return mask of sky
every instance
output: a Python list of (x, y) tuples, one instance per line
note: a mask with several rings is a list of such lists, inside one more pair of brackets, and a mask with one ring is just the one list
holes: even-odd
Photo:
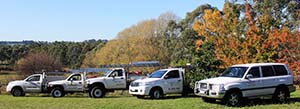
[(92, 39), (112, 39), (122, 30), (141, 21), (153, 18), (157, 18), (160, 14), (169, 11), (174, 13), (181, 18), (185, 17), (187, 12), (190, 12), (199, 6), (207, 3), (220, 9), (222, 9), (225, 0), (0, 0), (0, 41), (20, 41), (24, 40), (45, 41), (82, 41)]

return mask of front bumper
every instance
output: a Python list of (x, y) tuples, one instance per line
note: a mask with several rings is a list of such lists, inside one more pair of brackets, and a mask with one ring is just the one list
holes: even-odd
[(134, 95), (149, 95), (149, 94), (151, 87), (145, 86), (139, 86), (135, 87), (129, 86), (129, 94)]
[(11, 92), (12, 86), (11, 85), (7, 85), (6, 90), (6, 92)]
[(206, 90), (202, 90), (198, 88), (196, 88), (194, 93), (199, 96), (204, 97), (210, 98), (221, 99), (223, 98), (226, 92), (227, 91), (220, 91)]

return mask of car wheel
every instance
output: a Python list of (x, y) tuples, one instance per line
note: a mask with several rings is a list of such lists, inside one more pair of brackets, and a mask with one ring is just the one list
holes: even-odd
[(11, 92), (13, 96), (25, 96), (25, 92), (20, 88), (18, 87), (14, 87), (16, 88), (13, 88)]
[(105, 93), (105, 90), (101, 87), (95, 86), (97, 87), (92, 88), (91, 92), (90, 92), (92, 96), (92, 98), (100, 98), (104, 97)]
[(284, 103), (287, 102), (288, 95), (289, 95), (288, 91), (284, 88), (277, 88), (273, 96), (273, 98), (276, 102), (280, 103)]
[(91, 98), (92, 98), (92, 94), (90, 89), (88, 92), (88, 96)]
[(202, 100), (205, 102), (213, 103), (216, 102), (216, 99), (210, 98), (202, 97)]
[(65, 93), (62, 88), (57, 87), (55, 88), (51, 91), (51, 93), (52, 97), (57, 98), (58, 97), (62, 97), (66, 94)]
[(142, 95), (139, 95), (135, 96), (139, 99), (141, 99), (145, 97)]
[(238, 91), (235, 91), (231, 92), (227, 94), (226, 95), (224, 100), (223, 98), (223, 102), (226, 104), (224, 105), (231, 106), (235, 107), (241, 105), (242, 101), (242, 97), (241, 93), (237, 92)]
[(153, 99), (159, 99), (163, 97), (163, 94), (161, 89), (155, 88), (157, 89), (153, 89), (150, 94), (150, 97)]

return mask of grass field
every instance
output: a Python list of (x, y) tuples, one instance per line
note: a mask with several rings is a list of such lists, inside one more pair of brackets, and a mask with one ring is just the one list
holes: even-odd
[[(164, 99), (160, 100), (142, 99), (138, 99), (134, 97), (130, 96), (122, 96), (118, 95), (114, 96), (110, 94), (104, 98), (98, 99), (89, 98), (85, 95), (77, 95), (69, 96), (61, 98), (53, 98), (48, 96), (42, 95), (28, 95), (24, 97), (13, 97), (10, 95), (0, 95), (0, 108), (3, 109), (17, 108), (28, 109), (79, 109), (83, 108), (92, 109), (98, 108), (118, 109), (120, 108), (125, 109), (145, 109), (143, 108), (150, 109), (152, 108), (157, 109), (210, 109), (233, 108), (231, 107), (227, 107), (218, 103), (208, 103), (204, 102), (198, 97), (183, 97), (185, 98), (173, 96), (169, 96)], [(300, 109), (300, 94), (299, 90), (296, 92), (292, 93), (290, 103), (284, 104), (275, 104), (270, 100), (249, 100), (246, 106), (241, 107), (247, 109), (257, 109), (255, 108), (264, 109), (281, 109), (285, 108), (294, 109)]]

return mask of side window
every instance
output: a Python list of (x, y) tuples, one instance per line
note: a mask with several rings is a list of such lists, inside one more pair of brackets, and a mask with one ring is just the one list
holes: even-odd
[(165, 76), (168, 78), (179, 78), (180, 76), (179, 75), (179, 71), (178, 70), (175, 70), (168, 72), (169, 73)]
[(123, 74), (122, 70), (118, 70), (118, 75), (116, 76), (123, 76)]
[(71, 78), (70, 77), (68, 81), (71, 81), (71, 79), (74, 81), (80, 81), (81, 79), (81, 75), (79, 74), (75, 74), (77, 75), (73, 75)]
[(275, 65), (273, 66), (276, 73), (276, 75), (287, 75), (288, 73), (285, 67), (286, 66), (280, 65)]
[(113, 77), (113, 75), (116, 76), (123, 76), (123, 74), (122, 70), (116, 70), (112, 72), (109, 77)]
[(263, 77), (275, 76), (275, 74), (273, 70), (272, 66), (262, 66), (261, 69), (262, 67), (262, 71)]
[(253, 76), (253, 78), (259, 78), (260, 76), (260, 74), (259, 67), (253, 67), (249, 70), (248, 74), (252, 74)]
[(40, 80), (40, 76), (39, 75), (37, 76), (33, 76), (27, 79), (26, 81), (39, 81)]

